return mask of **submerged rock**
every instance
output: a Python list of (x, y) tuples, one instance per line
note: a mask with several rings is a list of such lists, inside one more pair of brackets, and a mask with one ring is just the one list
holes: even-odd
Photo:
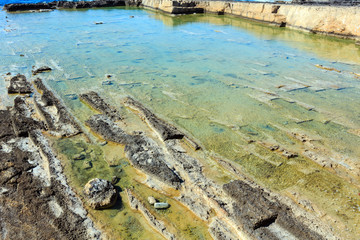
[(109, 181), (102, 179), (97, 178), (90, 180), (85, 186), (83, 191), (87, 199), (88, 204), (93, 208), (96, 209), (108, 208), (114, 205), (117, 199), (118, 195), (116, 190), (113, 186)]
[(48, 72), (52, 70), (50, 67), (46, 66), (43, 66), (37, 69), (32, 71), (32, 74), (35, 75), (36, 75), (43, 72)]
[(53, 135), (60, 136), (72, 136), (81, 133), (81, 129), (69, 112), (63, 103), (56, 97), (54, 93), (45, 86), (41, 79), (37, 78), (34, 82), (36, 87), (42, 92), (41, 97), (35, 94), (34, 100), (36, 106), (39, 112), (45, 120), (46, 124)]
[(15, 75), (17, 76), (12, 77), (10, 81), (10, 85), (8, 88), (8, 93), (19, 93), (21, 94), (32, 93), (33, 91), (30, 83), (27, 81), (25, 76), (20, 74)]

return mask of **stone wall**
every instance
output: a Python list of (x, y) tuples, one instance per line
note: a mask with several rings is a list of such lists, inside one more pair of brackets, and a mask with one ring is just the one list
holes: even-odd
[(206, 12), (221, 14), (229, 14), (240, 17), (259, 21), (276, 25), (283, 27), (288, 27), (306, 30), (314, 33), (318, 33), (353, 39), (360, 39), (360, 6), (354, 6), (311, 5), (293, 4), (284, 4), (268, 3), (246, 2), (208, 1), (183, 1), (161, 0), (142, 0), (142, 5), (145, 7), (156, 9), (173, 14), (184, 14)]

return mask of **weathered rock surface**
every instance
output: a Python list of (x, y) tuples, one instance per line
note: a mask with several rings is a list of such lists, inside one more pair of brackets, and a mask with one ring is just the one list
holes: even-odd
[(41, 98), (35, 94), (34, 100), (36, 106), (38, 110), (44, 119), (48, 128), (53, 135), (60, 136), (72, 136), (81, 133), (81, 129), (70, 114), (67, 109), (61, 101), (56, 97), (54, 93), (47, 88), (43, 83), (41, 79), (37, 78), (34, 82), (36, 87), (42, 92)]
[(120, 114), (115, 108), (111, 106), (102, 99), (96, 92), (92, 91), (91, 92), (80, 94), (80, 99), (88, 104), (96, 110), (101, 112), (102, 114), (106, 115), (114, 121), (120, 120), (122, 119)]
[[(0, 111), (0, 224), (0, 237), (6, 239), (101, 239), (101, 233), (95, 229), (92, 221), (86, 216), (87, 214), (80, 201), (68, 185), (62, 171), (60, 162), (55, 156), (49, 144), (42, 134), (40, 130), (36, 128), (37, 124), (33, 124), (29, 121), (30, 117), (27, 112), (32, 111), (25, 107), (24, 98), (16, 98), (14, 109)], [(14, 125), (13, 118), (22, 117), (18, 114), (23, 114), (27, 121), (19, 120)], [(15, 134), (25, 132), (29, 134)]]
[(31, 93), (33, 92), (31, 85), (26, 79), (27, 78), (23, 75), (17, 74), (16, 76), (12, 77), (10, 81), (10, 85), (8, 88), (8, 93), (18, 93), (22, 94)]
[(148, 109), (143, 106), (142, 104), (135, 100), (129, 97), (125, 99), (124, 104), (138, 112), (139, 117), (142, 119), (158, 134), (163, 141), (170, 139), (182, 139), (184, 136), (184, 134), (180, 132), (177, 128), (167, 123), (161, 119), (160, 119)]
[(39, 68), (32, 71), (32, 74), (35, 75), (36, 75), (43, 72), (48, 72), (52, 70), (50, 67), (46, 66), (43, 66)]
[(170, 240), (174, 240), (176, 239), (175, 235), (169, 232), (166, 228), (165, 224), (161, 221), (156, 219), (156, 217), (141, 203), (129, 189), (125, 189), (129, 200), (130, 206), (132, 209), (140, 211), (144, 216), (149, 223), (167, 239)]
[(14, 101), (14, 105), (11, 110), (11, 118), (14, 130), (17, 136), (23, 137), (27, 137), (29, 132), (30, 131), (36, 129), (41, 129), (44, 127), (42, 122), (40, 122), (32, 118), (30, 109), (27, 105), (25, 101), (25, 97), (23, 97), (17, 96)]
[(134, 137), (126, 133), (108, 117), (104, 115), (98, 114), (100, 115), (94, 115), (92, 116), (86, 121), (86, 125), (90, 127), (92, 131), (93, 131), (102, 136), (107, 140), (122, 144), (127, 144), (133, 142), (134, 138)]
[[(194, 11), (199, 8), (206, 12), (210, 12), (220, 14), (231, 14), (231, 15), (263, 22), (277, 25), (283, 27), (290, 27), (309, 31), (315, 33), (320, 33), (356, 39), (360, 37), (360, 29), (357, 27), (360, 20), (360, 9), (358, 6), (340, 6), (339, 3), (346, 5), (344, 0), (332, 5), (326, 5), (310, 4), (306, 5), (256, 2), (202, 1), (191, 0), (185, 1), (157, 0), (142, 0), (142, 5), (149, 8), (158, 9), (165, 12), (175, 14), (181, 14), (192, 13), (190, 7)], [(180, 6), (188, 6), (186, 7), (178, 7)]]
[(245, 230), (259, 239), (263, 239), (265, 237), (271, 239), (282, 239), (268, 227), (272, 225), (279, 226), (283, 229), (286, 229), (288, 237), (291, 237), (295, 239), (324, 239), (323, 237), (311, 230), (295, 217), (288, 207), (281, 203), (275, 200), (270, 198), (268, 193), (264, 192), (262, 189), (253, 187), (241, 180), (236, 180), (224, 185), (223, 187), (225, 191), (234, 201), (232, 207), (233, 218), (240, 224), (244, 226)]
[(118, 195), (117, 191), (109, 181), (102, 179), (96, 178), (91, 180), (84, 186), (85, 187), (83, 191), (87, 199), (87, 202), (92, 208), (97, 209), (108, 208), (113, 206), (116, 202)]
[(162, 151), (155, 141), (145, 136), (139, 135), (130, 135), (126, 133), (108, 117), (104, 115), (94, 115), (85, 123), (94, 131), (103, 137), (104, 139), (126, 145), (125, 148), (125, 153), (127, 157), (135, 167), (139, 169), (176, 188), (179, 188), (182, 181), (180, 177), (172, 170), (167, 165)]

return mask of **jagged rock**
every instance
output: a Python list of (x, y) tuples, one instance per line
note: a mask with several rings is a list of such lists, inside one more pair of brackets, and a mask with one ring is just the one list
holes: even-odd
[(135, 136), (133, 142), (125, 146), (125, 152), (126, 156), (136, 168), (138, 168), (149, 174), (170, 185), (176, 188), (179, 188), (182, 182), (182, 180), (174, 171), (170, 169), (166, 163), (165, 157), (160, 147), (151, 139), (145, 136)]
[(87, 202), (92, 208), (97, 209), (108, 208), (114, 205), (117, 199), (118, 195), (116, 190), (113, 186), (109, 181), (102, 179), (97, 178), (90, 180), (85, 186), (83, 191), (87, 199)]
[(154, 208), (157, 209), (166, 209), (170, 207), (171, 206), (167, 203), (163, 202), (157, 202), (155, 203), (154, 204)]
[(120, 114), (115, 108), (111, 106), (102, 99), (96, 92), (92, 91), (84, 94), (80, 94), (80, 99), (88, 104), (96, 110), (99, 111), (104, 114), (111, 118), (114, 121), (120, 120), (122, 119)]
[(32, 93), (33, 91), (30, 83), (28, 82), (27, 81), (25, 76), (20, 74), (15, 75), (17, 76), (12, 77), (10, 81), (10, 85), (8, 88), (8, 93), (19, 93), (21, 94)]
[(15, 98), (13, 107), (11, 110), (11, 118), (13, 125), (14, 130), (17, 136), (26, 137), (28, 136), (28, 132), (35, 129), (42, 129), (43, 127), (43, 123), (36, 120), (31, 117), (31, 112), (25, 101), (25, 97), (23, 97), (19, 96)]
[(0, 110), (0, 140), (2, 140), (5, 142), (13, 137), (14, 137), (15, 133), (12, 126), (11, 115), (9, 110)]
[(53, 134), (57, 136), (72, 136), (81, 133), (81, 129), (80, 128), (61, 101), (56, 97), (54, 93), (47, 88), (39, 78), (34, 81), (35, 85), (42, 93), (41, 98), (35, 94), (34, 98), (34, 102), (40, 114), (44, 119), (48, 128), (51, 132)]
[(46, 66), (43, 66), (37, 69), (32, 71), (32, 74), (35, 75), (36, 75), (43, 72), (48, 72), (52, 70), (50, 67)]
[(155, 198), (151, 196), (149, 196), (148, 199), (149, 204), (153, 205), (157, 202)]
[(85, 122), (87, 126), (89, 126), (92, 130), (93, 131), (99, 134), (105, 138), (107, 140), (122, 144), (127, 144), (132, 142), (134, 138), (133, 136), (127, 134), (108, 117), (104, 115), (94, 115), (92, 116)]

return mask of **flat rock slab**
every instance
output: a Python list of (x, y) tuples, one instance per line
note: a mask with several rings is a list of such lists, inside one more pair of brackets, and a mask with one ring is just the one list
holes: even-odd
[(92, 91), (91, 92), (80, 94), (80, 99), (88, 104), (96, 110), (101, 112), (101, 113), (106, 115), (112, 119), (114, 121), (120, 120), (122, 119), (119, 112), (113, 107), (106, 103), (105, 100), (100, 97), (96, 92)]
[(25, 79), (27, 78), (23, 75), (19, 74), (11, 78), (10, 82), (10, 86), (8, 88), (8, 92), (9, 94), (13, 94), (17, 93), (22, 94), (32, 93), (33, 91), (33, 90), (30, 83)]
[(118, 195), (116, 190), (112, 184), (108, 181), (103, 179), (96, 178), (91, 180), (84, 186), (85, 187), (83, 191), (87, 199), (87, 203), (93, 208), (96, 209), (100, 209), (112, 207), (116, 202)]
[(45, 120), (47, 126), (53, 135), (60, 136), (65, 136), (67, 137), (76, 135), (81, 133), (81, 129), (70, 114), (67, 109), (61, 101), (56, 97), (54, 93), (45, 86), (41, 79), (37, 78), (34, 82), (36, 87), (42, 92), (41, 97), (35, 95), (35, 104), (38, 110), (42, 116)]

